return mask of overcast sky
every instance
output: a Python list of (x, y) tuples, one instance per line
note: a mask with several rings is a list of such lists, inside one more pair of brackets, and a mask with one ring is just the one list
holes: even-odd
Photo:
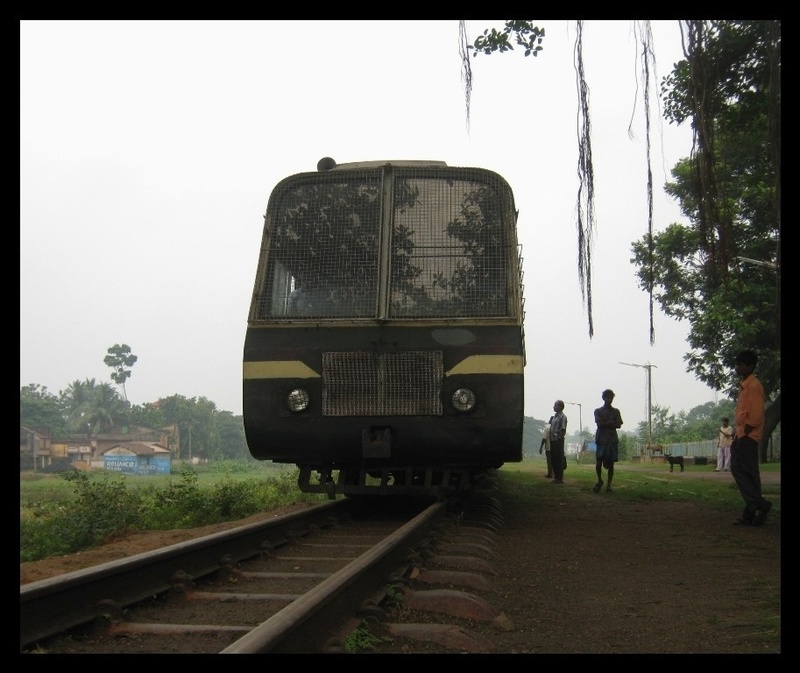
[[(240, 415), (243, 343), (268, 193), (287, 175), (315, 170), (318, 159), (329, 155), (340, 163), (381, 159), (431, 159), (494, 170), (506, 178), (515, 192), (524, 260), (527, 352), (525, 414), (548, 419), (555, 399), (565, 399), (571, 428), (594, 428), (592, 413), (605, 387), (613, 388), (628, 432), (647, 419), (647, 364), (652, 364), (652, 403), (677, 413), (721, 398), (685, 370), (687, 326), (655, 312), (656, 344), (650, 346), (648, 296), (637, 287), (630, 246), (647, 232), (645, 124), (632, 21), (587, 21), (584, 30), (584, 62), (590, 93), (597, 227), (592, 255), (594, 336), (590, 338), (577, 267), (577, 98), (573, 61), (575, 21), (544, 20), (544, 50), (535, 58), (515, 52), (474, 58), (471, 118), (467, 128), (456, 19), (444, 21), (24, 21), (20, 22), (20, 386), (37, 383), (56, 394), (78, 378), (112, 383), (104, 358), (110, 346), (125, 342), (139, 358), (126, 385), (130, 402), (140, 404), (175, 394), (208, 398), (220, 408)], [(690, 153), (691, 129), (662, 123), (659, 115), (652, 126), (655, 229), (683, 220), (676, 203), (662, 192), (672, 166)], [(653, 21), (657, 83), (683, 57), (678, 21)], [(468, 21), (469, 40), (503, 22)]]

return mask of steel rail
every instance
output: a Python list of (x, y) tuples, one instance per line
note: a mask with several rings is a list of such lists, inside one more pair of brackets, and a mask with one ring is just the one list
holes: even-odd
[(289, 653), (318, 653), (326, 650), (329, 636), (341, 622), (342, 614), (355, 615), (368, 596), (374, 594), (375, 588), (385, 585), (387, 578), (407, 560), (410, 548), (430, 532), (430, 524), (442, 515), (446, 508), (446, 502), (437, 502), (427, 508), (406, 524), (375, 546), (238, 640), (223, 650), (221, 654)]
[(347, 513), (352, 503), (346, 499), (326, 503), (264, 521), (180, 543), (167, 547), (20, 586), (20, 650), (64, 631), (90, 623), (97, 617), (99, 603), (109, 600), (124, 608), (170, 590), (172, 578), (181, 573), (196, 579), (218, 571), (222, 566), (249, 558), (274, 547), (279, 539), (302, 534), (302, 528), (325, 527)]

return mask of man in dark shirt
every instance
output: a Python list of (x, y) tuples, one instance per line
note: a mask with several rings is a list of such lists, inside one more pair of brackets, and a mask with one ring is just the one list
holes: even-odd
[(610, 494), (614, 472), (614, 464), (618, 459), (618, 451), (619, 443), (617, 431), (623, 423), (619, 410), (613, 407), (612, 403), (615, 395), (612, 390), (607, 389), (602, 392), (604, 405), (594, 411), (595, 422), (597, 426), (595, 438), (596, 446), (596, 466), (597, 482), (593, 488), (595, 493), (599, 493), (603, 485), (602, 472), (604, 466), (607, 471), (606, 492)]
[(554, 477), (552, 483), (563, 483), (563, 477), (565, 465), (565, 441), (567, 426), (567, 418), (563, 411), (565, 405), (562, 400), (556, 400), (553, 407), (554, 414), (550, 422), (550, 429), (551, 441), (550, 439), (552, 469)]

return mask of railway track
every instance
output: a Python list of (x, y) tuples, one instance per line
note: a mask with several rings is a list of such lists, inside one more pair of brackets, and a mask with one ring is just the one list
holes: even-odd
[[(389, 586), (415, 609), (450, 614), (456, 618), (497, 619), (491, 605), (475, 595), (453, 587), (459, 584), (475, 592), (485, 587), (492, 533), (499, 525), (496, 507), (483, 496), (474, 493), (451, 500), (435, 502), (398, 498), (344, 499), (109, 563), (24, 585), (20, 589), (20, 650), (24, 653), (313, 653), (346, 651), (346, 637), (365, 619), (388, 620), (381, 604)], [(397, 638), (447, 640), (459, 651), (491, 651), (491, 644), (465, 636), (459, 628), (430, 623), (423, 627), (386, 624), (385, 630)], [(412, 575), (426, 588), (410, 589)]]

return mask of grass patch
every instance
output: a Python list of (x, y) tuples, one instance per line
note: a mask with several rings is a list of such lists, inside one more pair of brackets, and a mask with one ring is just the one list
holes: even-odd
[[(721, 508), (732, 508), (737, 512), (742, 506), (741, 496), (733, 480), (728, 481), (699, 478), (702, 474), (715, 471), (713, 466), (690, 466), (682, 473), (678, 470), (670, 473), (667, 465), (663, 465), (663, 472), (658, 471), (658, 463), (645, 470), (637, 464), (625, 462), (617, 462), (613, 482), (613, 498), (625, 501), (694, 501)], [(500, 473), (503, 478), (518, 486), (524, 486), (524, 497), (532, 502), (550, 500), (554, 489), (563, 496), (584, 491), (590, 492), (597, 479), (594, 464), (570, 462), (564, 474), (565, 488), (550, 485), (549, 480), (543, 479), (544, 461), (531, 460), (502, 466)], [(765, 485), (761, 488), (765, 497), (780, 496), (780, 485)], [(762, 472), (773, 472), (781, 469), (777, 463), (762, 466)], [(773, 500), (773, 514), (780, 510), (780, 499)], [(604, 469), (603, 478), (607, 477)]]
[(391, 642), (391, 638), (374, 635), (371, 631), (368, 623), (365, 620), (360, 626), (349, 633), (346, 638), (344, 644), (346, 653), (355, 653), (367, 651), (374, 651), (378, 645), (385, 643)]
[[(57, 474), (26, 472), (20, 474), (20, 563), (81, 551), (132, 531), (157, 530), (194, 527), (238, 519), (294, 502), (324, 502), (324, 494), (303, 494), (298, 489), (296, 468), (253, 461), (224, 461), (206, 466), (183, 466), (172, 475), (124, 475), (102, 471), (93, 472), (73, 471)], [(736, 511), (741, 507), (741, 496), (733, 482), (693, 478), (694, 474), (713, 471), (713, 466), (689, 466), (685, 472), (669, 472), (665, 464), (663, 472), (644, 471), (637, 465), (620, 461), (615, 468), (614, 499), (634, 501), (690, 500)], [(593, 464), (570, 462), (566, 471), (564, 487), (552, 486), (543, 477), (545, 461), (536, 459), (505, 465), (499, 472), (515, 494), (527, 502), (550, 502), (554, 496), (567, 497), (591, 492), (596, 476)], [(767, 498), (773, 497), (773, 513), (780, 511), (780, 486), (764, 485), (763, 492)], [(770, 463), (761, 466), (762, 472), (780, 471), (780, 464)]]

